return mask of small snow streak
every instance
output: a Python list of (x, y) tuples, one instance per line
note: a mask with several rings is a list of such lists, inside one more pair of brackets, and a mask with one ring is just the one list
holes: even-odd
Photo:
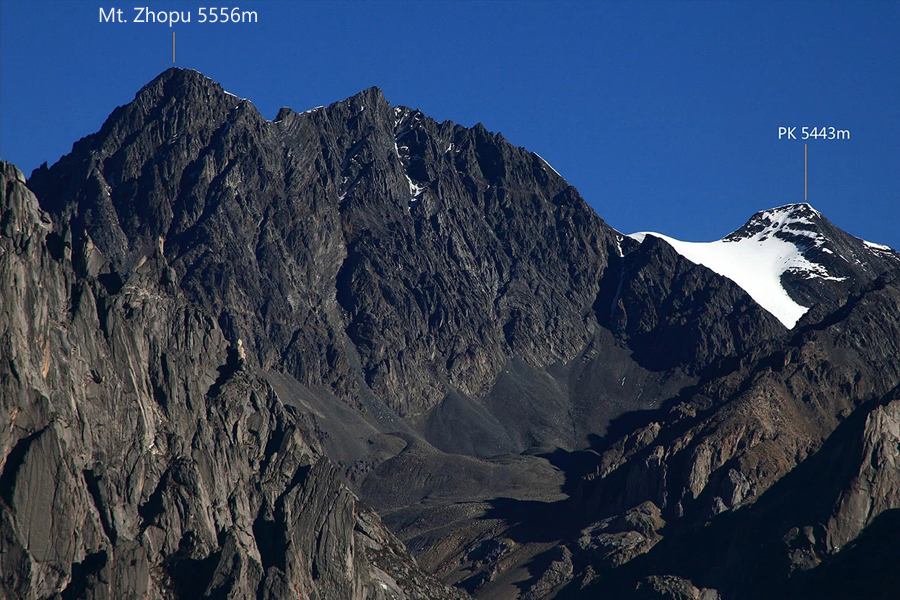
[(418, 203), (422, 194), (428, 186), (414, 182), (407, 174), (406, 176), (409, 185), (410, 195), (411, 196), (407, 207), (408, 212)]
[(895, 251), (891, 247), (863, 240), (863, 244), (869, 249), (879, 252), (885, 252), (892, 253)]
[(554, 172), (557, 176), (562, 177), (555, 169), (552, 165), (551, 165), (544, 159), (538, 153), (534, 152), (535, 156), (536, 156), (549, 168)]

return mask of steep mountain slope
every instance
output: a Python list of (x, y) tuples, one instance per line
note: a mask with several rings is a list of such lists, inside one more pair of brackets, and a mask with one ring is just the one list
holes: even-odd
[[(621, 411), (650, 406), (689, 383), (698, 350), (684, 342), (699, 337), (716, 338), (700, 350), (705, 362), (781, 332), (776, 325), (722, 329), (713, 337), (701, 333), (707, 325), (725, 323), (739, 295), (751, 319), (768, 317), (730, 282), (695, 267), (675, 254), (666, 257), (667, 269), (716, 284), (700, 311), (707, 316), (701, 324), (654, 313), (668, 309), (670, 288), (648, 291), (653, 306), (630, 324), (630, 349), (604, 334), (621, 276), (623, 237), (609, 228), (543, 160), (482, 129), (435, 123), (417, 111), (389, 105), (375, 88), (340, 103), (300, 114), (284, 109), (269, 123), (254, 108), (196, 72), (171, 69), (146, 86), (129, 105), (116, 109), (98, 133), (82, 140), (54, 167), (36, 171), (28, 183), (55, 216), (56, 236), (78, 238), (84, 231), (111, 264), (104, 278), (111, 294), (161, 242), (171, 282), (191, 300), (212, 314), (233, 346), (241, 339), (253, 367), (288, 374), (302, 386), (318, 386), (364, 416), (350, 437), (341, 418), (321, 419), (318, 426), (330, 455), (341, 457), (347, 476), (357, 480), (396, 451), (394, 441), (370, 447), (371, 431), (420, 436), (448, 452), (471, 452), (479, 456), (583, 445)], [(618, 390), (585, 385), (583, 378), (605, 379), (610, 371), (622, 372), (630, 383)], [(660, 367), (654, 348), (660, 338), (681, 350)], [(634, 403), (632, 386), (641, 387), (642, 401)], [(645, 312), (643, 296), (629, 309)]]
[(102, 281), (107, 261), (86, 236), (72, 246), (52, 233), (53, 223), (37, 203), (16, 167), (0, 162), (0, 274), (3, 296), (0, 332), (4, 348), (0, 364), (0, 446), (3, 450), (0, 479), (0, 593), (7, 598), (283, 598), (293, 595), (328, 598), (456, 598), (461, 596), (422, 573), (404, 547), (344, 485), (321, 449), (301, 411), (280, 398), (270, 384), (247, 369), (241, 345), (230, 347), (212, 316), (186, 301), (172, 286), (169, 266), (160, 250), (152, 252), (111, 295)]
[[(115, 110), (99, 132), (75, 144), (73, 152), (51, 168), (36, 171), (28, 182), (49, 211), (59, 216), (58, 234), (87, 232), (110, 261), (113, 277), (123, 279), (161, 239), (175, 282), (188, 297), (214, 314), (232, 344), (243, 338), (254, 365), (288, 371), (304, 385), (326, 384), (344, 398), (377, 413), (382, 402), (400, 416), (421, 414), (454, 391), (479, 396), (487, 392), (513, 356), (539, 369), (578, 357), (607, 321), (620, 277), (609, 261), (618, 261), (625, 240), (605, 224), (546, 162), (478, 126), (468, 129), (448, 122), (439, 124), (410, 109), (390, 106), (376, 88), (334, 105), (299, 114), (284, 108), (273, 122), (264, 120), (250, 103), (229, 94), (197, 72), (171, 69), (143, 88), (132, 103)], [(735, 290), (703, 309), (715, 319), (730, 311)], [(772, 335), (771, 326), (762, 333), (744, 331), (718, 351), (739, 346), (744, 334), (756, 341)], [(689, 323), (668, 336), (674, 338), (698, 329)], [(657, 326), (641, 317), (640, 332), (654, 331)], [(688, 263), (675, 256), (666, 259), (688, 272)]]
[[(429, 578), (358, 497), (377, 511), (429, 572), (482, 598), (594, 597), (600, 588), (623, 596), (721, 591), (724, 597), (746, 597), (765, 588), (739, 585), (743, 561), (788, 560), (771, 592), (828, 585), (813, 564), (855, 564), (838, 549), (859, 536), (868, 552), (886, 542), (867, 528), (894, 504), (888, 442), (841, 467), (862, 475), (826, 489), (801, 471), (846, 446), (872, 448), (890, 436), (898, 368), (897, 254), (850, 237), (804, 204), (764, 211), (716, 246), (755, 247), (773, 240), (807, 270), (775, 272), (788, 301), (808, 309), (791, 330), (755, 298), (753, 287), (702, 261), (681, 243), (652, 234), (630, 239), (607, 226), (549, 164), (483, 128), (434, 122), (416, 110), (391, 106), (376, 88), (305, 114), (283, 108), (272, 122), (198, 72), (172, 69), (160, 75), (55, 165), (36, 170), (28, 182), (46, 213), (41, 213), (11, 166), (3, 190), (3, 341), (2, 406), (7, 424), (0, 483), (3, 512), (4, 586), (37, 596), (64, 589), (66, 597), (173, 597), (283, 597), (289, 589), (314, 597), (451, 597), (457, 593)], [(767, 528), (753, 525), (796, 486), (809, 484), (842, 505), (827, 529), (838, 543), (806, 549), (795, 535), (788, 555), (734, 542), (738, 561), (679, 562), (679, 546), (707, 558), (702, 532), (757, 527), (761, 539), (813, 525), (792, 516)], [(50, 524), (35, 511), (52, 505)]]

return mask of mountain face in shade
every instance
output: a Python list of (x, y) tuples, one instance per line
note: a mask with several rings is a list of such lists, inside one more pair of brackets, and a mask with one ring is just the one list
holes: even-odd
[[(815, 597), (832, 592), (875, 598), (894, 581), (874, 556), (890, 549), (900, 500), (895, 441), (900, 373), (900, 290), (897, 252), (852, 238), (806, 204), (758, 212), (746, 225), (717, 243), (690, 244), (653, 233), (627, 237), (609, 227), (545, 160), (482, 128), (435, 122), (417, 110), (390, 105), (377, 88), (302, 114), (283, 108), (272, 122), (198, 72), (172, 69), (156, 78), (55, 165), (36, 170), (26, 183), (14, 166), (4, 164), (0, 210), (0, 340), (0, 449), (0, 584), (6, 596), (26, 598), (462, 598), (701, 598)], [(839, 573), (856, 569), (870, 574), (868, 588), (854, 588)]]

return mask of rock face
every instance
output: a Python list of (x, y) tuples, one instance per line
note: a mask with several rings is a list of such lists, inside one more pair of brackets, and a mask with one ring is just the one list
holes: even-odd
[(3, 596), (11, 598), (353, 598), (456, 598), (461, 596), (424, 574), (402, 545), (342, 483), (298, 408), (282, 401), (268, 382), (250, 371), (241, 355), (242, 345), (229, 346), (215, 319), (172, 287), (171, 268), (158, 247), (134, 266), (127, 279), (112, 286), (108, 261), (86, 235), (74, 244), (53, 232), (53, 225), (14, 167), (4, 162), (0, 174), (2, 229), (0, 256), (3, 298), (0, 326), (4, 350), (0, 364), (2, 473), (0, 477), (0, 567)]
[(658, 371), (680, 367), (696, 373), (723, 356), (744, 355), (765, 340), (776, 338), (784, 333), (784, 327), (733, 282), (679, 256), (671, 246), (659, 238), (647, 236), (638, 248), (622, 258), (620, 276), (609, 311), (608, 322), (610, 329), (628, 342), (637, 360), (651, 370)]
[(72, 153), (51, 169), (34, 173), (30, 185), (78, 236), (84, 230), (110, 262), (111, 271), (125, 277), (161, 238), (176, 282), (188, 298), (214, 314), (229, 340), (245, 339), (255, 364), (287, 370), (303, 384), (325, 384), (360, 395), (370, 389), (401, 415), (420, 413), (444, 397), (449, 388), (478, 393), (493, 380), (513, 352), (540, 366), (574, 357), (592, 334), (584, 316), (595, 300), (614, 235), (568, 184), (537, 157), (484, 130), (436, 123), (416, 111), (391, 107), (375, 87), (329, 107), (301, 114), (283, 108), (274, 122), (265, 121), (249, 102), (236, 98), (196, 72), (171, 69), (140, 91), (132, 103), (115, 111), (99, 132), (77, 143)]
[[(14, 166), (3, 164), (0, 219), (0, 592), (15, 598), (462, 598), (636, 598), (881, 597), (897, 583), (891, 564), (875, 558), (896, 549), (900, 396), (900, 254), (846, 235), (805, 204), (760, 212), (726, 241), (773, 235), (829, 275), (821, 278), (788, 271), (779, 281), (792, 301), (809, 309), (790, 330), (733, 281), (687, 259), (666, 240), (648, 234), (639, 242), (612, 230), (543, 159), (482, 128), (435, 122), (416, 110), (391, 106), (376, 88), (305, 114), (283, 108), (272, 122), (198, 72), (170, 69), (154, 80), (55, 165), (36, 170), (27, 183)], [(863, 587), (847, 584), (854, 571), (869, 574)]]

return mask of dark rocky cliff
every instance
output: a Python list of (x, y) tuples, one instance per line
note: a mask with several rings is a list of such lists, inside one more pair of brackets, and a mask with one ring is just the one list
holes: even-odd
[[(647, 235), (640, 244), (608, 227), (543, 159), (482, 128), (435, 122), (416, 110), (391, 106), (376, 88), (305, 114), (282, 109), (273, 122), (198, 72), (172, 69), (156, 78), (55, 165), (36, 170), (26, 184), (13, 166), (3, 166), (0, 401), (2, 586), (12, 597), (311, 598), (451, 598), (463, 593), (428, 576), (375, 513), (408, 545), (426, 571), (481, 598), (628, 597), (746, 598), (837, 589), (830, 567), (847, 569), (889, 544), (884, 529), (898, 503), (893, 451), (900, 331), (896, 252), (867, 246), (815, 214), (780, 234), (836, 276), (822, 281), (789, 275), (781, 282), (795, 300), (811, 309), (790, 331), (732, 281), (684, 258), (662, 239)], [(771, 226), (760, 212), (735, 237)], [(839, 484), (816, 474), (839, 462)], [(798, 489), (816, 504), (804, 515)], [(874, 591), (890, 579), (875, 575)]]
[(16, 168), (3, 162), (0, 177), (0, 274), (3, 289), (0, 372), (0, 468), (0, 588), (5, 598), (288, 598), (455, 598), (460, 595), (427, 576), (380, 520), (343, 485), (298, 407), (284, 402), (268, 382), (248, 370), (242, 344), (229, 345), (213, 316), (178, 292), (161, 247), (149, 248), (111, 292), (108, 260), (85, 234), (73, 245), (55, 233), (52, 218), (40, 208)]
[(111, 262), (111, 271), (125, 277), (160, 237), (177, 284), (190, 299), (212, 312), (232, 342), (244, 337), (255, 365), (287, 369), (304, 384), (327, 384), (356, 395), (369, 388), (403, 416), (430, 408), (452, 388), (477, 393), (495, 377), (511, 352), (540, 365), (573, 357), (591, 335), (584, 317), (594, 300), (613, 234), (570, 187), (538, 158), (479, 127), (471, 129), (431, 121), (418, 112), (391, 107), (375, 87), (329, 107), (302, 114), (283, 109), (272, 123), (263, 119), (250, 103), (230, 95), (200, 73), (171, 69), (140, 91), (133, 103), (116, 110), (98, 133), (83, 140), (51, 170), (35, 172), (29, 185), (77, 233), (85, 230)]

